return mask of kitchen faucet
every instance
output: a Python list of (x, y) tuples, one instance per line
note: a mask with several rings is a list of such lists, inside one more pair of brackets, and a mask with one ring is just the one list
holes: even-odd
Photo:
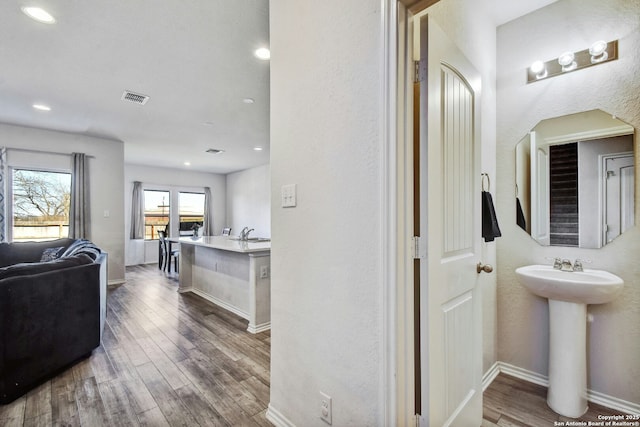
[(249, 227), (244, 227), (241, 232), (239, 238), (240, 240), (244, 241), (248, 240), (249, 233), (254, 230), (253, 228), (249, 229)]

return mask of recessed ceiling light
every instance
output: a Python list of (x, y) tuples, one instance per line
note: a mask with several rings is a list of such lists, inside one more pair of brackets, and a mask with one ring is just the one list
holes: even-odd
[(49, 111), (52, 109), (48, 106), (43, 104), (33, 104), (32, 107), (37, 110), (44, 111)]
[(270, 50), (266, 48), (258, 48), (254, 53), (257, 58), (264, 60), (269, 60), (270, 58)]
[(188, 161), (185, 161), (184, 164), (185, 166), (189, 166), (192, 164)]
[(51, 24), (55, 23), (56, 21), (54, 17), (42, 8), (37, 7), (23, 6), (21, 9), (26, 15), (35, 20), (42, 23)]
[(253, 150), (258, 151), (262, 151), (263, 149), (262, 147), (258, 146), (253, 148), (255, 149)]
[(243, 103), (248, 104), (252, 104), (256, 101), (252, 98), (244, 98), (243, 101)]

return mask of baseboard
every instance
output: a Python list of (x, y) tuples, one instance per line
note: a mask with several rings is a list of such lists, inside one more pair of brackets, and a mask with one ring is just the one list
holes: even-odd
[(126, 280), (124, 279), (113, 279), (115, 280), (110, 280), (107, 282), (107, 286), (117, 286), (126, 283)]
[(271, 329), (271, 322), (266, 322), (261, 324), (253, 326), (250, 323), (248, 326), (247, 331), (251, 333), (255, 334), (266, 331)]
[(231, 312), (249, 321), (249, 315), (245, 312), (240, 310), (236, 307), (229, 304), (199, 289), (193, 288), (188, 289), (193, 293)]
[[(543, 386), (548, 387), (549, 384), (548, 377), (535, 372), (524, 369), (513, 365), (498, 361), (487, 371), (483, 377), (483, 390), (485, 390), (497, 376), (501, 372), (528, 382), (534, 383)], [(587, 400), (595, 404), (601, 405), (614, 410), (629, 414), (640, 414), (640, 404), (627, 401), (595, 391), (587, 389)]]
[(297, 427), (269, 403), (266, 414), (266, 418), (277, 427)]

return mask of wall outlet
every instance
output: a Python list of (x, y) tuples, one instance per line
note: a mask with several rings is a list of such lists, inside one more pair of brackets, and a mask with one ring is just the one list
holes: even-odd
[(261, 266), (260, 269), (260, 277), (261, 279), (265, 279), (269, 277), (269, 267), (267, 266)]
[(297, 199), (296, 184), (288, 184), (281, 187), (281, 207), (286, 208), (292, 207), (296, 207)]
[(332, 424), (332, 401), (331, 397), (324, 393), (320, 391), (321, 405), (321, 413), (320, 418), (324, 421), (330, 425)]

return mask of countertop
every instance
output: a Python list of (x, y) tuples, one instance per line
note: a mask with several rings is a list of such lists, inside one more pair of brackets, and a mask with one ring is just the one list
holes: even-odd
[(236, 238), (227, 236), (204, 236), (196, 239), (191, 237), (169, 238), (171, 242), (190, 245), (200, 246), (229, 251), (243, 253), (250, 253), (270, 251), (271, 243), (270, 241), (241, 241)]

